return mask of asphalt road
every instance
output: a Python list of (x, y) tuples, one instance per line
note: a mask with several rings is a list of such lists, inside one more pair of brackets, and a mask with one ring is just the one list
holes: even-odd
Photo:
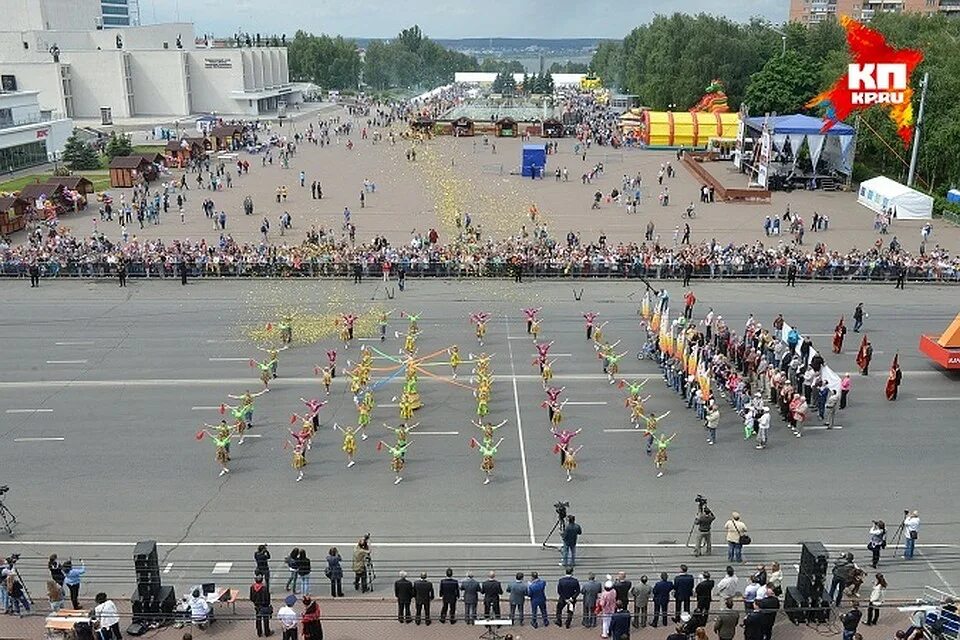
[[(555, 520), (553, 502), (567, 499), (583, 528), (581, 567), (599, 572), (671, 570), (690, 553), (685, 546), (698, 492), (707, 496), (721, 523), (732, 509), (741, 511), (754, 539), (748, 562), (780, 560), (790, 576), (799, 540), (821, 540), (836, 550), (851, 548), (865, 563), (867, 530), (875, 517), (890, 522), (891, 538), (902, 509), (918, 508), (923, 519), (921, 555), (911, 563), (890, 561), (891, 594), (908, 596), (927, 584), (947, 591), (960, 583), (955, 507), (957, 447), (949, 429), (957, 424), (958, 378), (938, 371), (916, 351), (919, 332), (939, 334), (956, 314), (957, 289), (928, 287), (896, 292), (890, 287), (802, 286), (793, 290), (766, 284), (697, 284), (699, 318), (711, 307), (740, 329), (749, 312), (766, 325), (779, 312), (829, 353), (829, 335), (840, 314), (850, 315), (857, 300), (865, 302), (875, 355), (871, 376), (855, 378), (850, 407), (839, 415), (843, 430), (815, 430), (799, 441), (775, 421), (768, 450), (756, 451), (725, 404), (718, 445), (708, 447), (700, 424), (664, 386), (653, 363), (624, 358), (623, 377), (649, 376), (650, 409), (671, 412), (662, 429), (676, 433), (666, 476), (658, 479), (638, 432), (629, 429), (622, 391), (608, 384), (583, 330), (582, 311), (599, 311), (608, 336), (635, 352), (639, 290), (631, 283), (586, 283), (579, 302), (569, 283), (417, 282), (391, 301), (378, 281), (354, 287), (340, 282), (263, 282), (135, 283), (125, 290), (107, 282), (45, 282), (39, 290), (4, 282), (3, 363), (0, 375), (0, 483), (12, 486), (4, 499), (20, 520), (13, 539), (0, 532), (0, 550), (23, 552), (25, 574), (40, 579), (40, 558), (52, 552), (88, 559), (91, 583), (127, 590), (133, 579), (130, 542), (158, 539), (167, 578), (186, 585), (207, 580), (218, 561), (224, 580), (246, 581), (254, 545), (270, 541), (277, 559), (291, 546), (306, 544), (316, 563), (334, 543), (346, 557), (359, 534), (372, 531), (382, 574), (401, 568), (555, 568), (557, 557), (540, 546)], [(200, 422), (216, 422), (227, 394), (260, 387), (246, 359), (259, 355), (244, 330), (293, 307), (329, 310), (332, 299), (343, 312), (361, 312), (373, 305), (421, 313), (421, 354), (458, 344), (465, 355), (477, 348), (466, 316), (480, 308), (492, 313), (486, 344), (496, 378), (489, 417), (506, 420), (493, 483), (483, 487), (478, 453), (469, 446), (475, 405), (469, 391), (443, 381), (421, 380), (422, 408), (402, 484), (394, 486), (387, 451), (376, 452), (376, 439), (391, 434), (379, 425), (399, 421), (395, 408), (378, 406), (354, 468), (347, 470), (333, 422), (348, 423), (356, 414), (342, 377), (337, 379), (302, 482), (296, 484), (284, 443), (291, 412), (301, 410), (300, 397), (323, 393), (313, 369), (334, 341), (295, 346), (281, 355), (280, 377), (257, 402), (255, 436), (233, 448), (232, 473), (218, 479), (212, 443), (194, 439)], [(554, 340), (556, 382), (566, 386), (565, 426), (583, 428), (574, 482), (566, 482), (556, 456), (520, 307), (543, 304), (543, 339)], [(905, 375), (900, 399), (893, 404), (882, 398), (886, 367), (898, 350)], [(826, 356), (832, 369), (855, 372), (856, 335), (851, 333), (841, 356)], [(720, 548), (710, 560), (690, 566), (720, 572), (726, 561)], [(400, 384), (389, 384), (377, 394), (379, 405), (389, 404)], [(393, 353), (401, 346), (392, 336), (382, 348)], [(339, 346), (342, 364), (357, 353)], [(446, 377), (449, 368), (441, 364), (430, 369)], [(403, 330), (406, 321), (394, 318), (391, 328)], [(671, 288), (676, 305), (682, 291)]]

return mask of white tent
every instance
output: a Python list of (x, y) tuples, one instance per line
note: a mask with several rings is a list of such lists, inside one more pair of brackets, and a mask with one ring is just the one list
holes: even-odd
[(888, 178), (882, 175), (860, 183), (858, 195), (858, 203), (876, 212), (885, 212), (892, 208), (897, 219), (932, 219), (933, 198)]

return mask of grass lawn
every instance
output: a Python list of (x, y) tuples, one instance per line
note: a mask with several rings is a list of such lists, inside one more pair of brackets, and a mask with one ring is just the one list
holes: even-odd
[[(43, 174), (35, 174), (22, 176), (11, 180), (0, 182), (0, 192), (10, 192), (19, 191), (28, 184), (43, 183), (53, 176), (52, 172)], [(93, 171), (87, 171), (77, 172), (77, 174), (87, 178), (93, 182), (94, 190), (98, 192), (109, 189), (109, 172), (105, 170), (95, 170)]]

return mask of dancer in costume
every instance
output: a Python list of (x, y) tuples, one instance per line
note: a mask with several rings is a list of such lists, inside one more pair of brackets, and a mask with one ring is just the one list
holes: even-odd
[(264, 386), (264, 390), (269, 390), (269, 381), (273, 376), (273, 372), (276, 364), (276, 360), (265, 360), (261, 362), (254, 359), (251, 359), (249, 363), (251, 367), (257, 367), (259, 370), (259, 377)]
[(833, 341), (832, 345), (833, 353), (837, 354), (841, 353), (843, 344), (844, 337), (846, 333), (846, 327), (844, 323), (844, 317), (841, 316), (838, 323), (835, 328), (833, 336)]
[(595, 320), (600, 314), (593, 311), (582, 314), (586, 324), (586, 338), (588, 341), (592, 339), (593, 335)]
[(302, 397), (300, 398), (306, 407), (307, 411), (306, 418), (312, 422), (313, 430), (315, 433), (319, 428), (319, 412), (321, 408), (327, 404), (327, 401), (322, 401), (316, 398), (306, 399)]
[(223, 476), (230, 471), (227, 464), (230, 460), (229, 452), (231, 436), (231, 431), (225, 420), (222, 420), (219, 425), (210, 425), (204, 424), (196, 435), (197, 440), (202, 440), (205, 436), (209, 436), (215, 445), (215, 460), (220, 465), (221, 469), (219, 476)]
[(417, 422), (409, 426), (405, 423), (401, 423), (398, 427), (392, 427), (383, 422), (384, 427), (394, 432), (396, 437), (397, 447), (407, 443), (409, 434), (421, 423)]
[(566, 481), (569, 482), (572, 480), (572, 470), (577, 469), (577, 464), (575, 456), (582, 449), (583, 445), (571, 450), (568, 446), (560, 445), (562, 463), (562, 467), (566, 472)]
[(367, 404), (361, 402), (357, 405), (358, 411), (358, 421), (359, 429), (363, 429), (369, 424), (371, 411)]
[(562, 415), (562, 409), (569, 400), (564, 400), (562, 403), (556, 404), (551, 405), (552, 409), (550, 412), (550, 420), (551, 424), (555, 426), (560, 424), (563, 418)]
[(556, 443), (554, 447), (554, 452), (560, 454), (560, 461), (562, 466), (564, 465), (566, 457), (566, 450), (569, 446), (573, 438), (579, 434), (582, 430), (582, 428), (578, 429), (575, 431), (570, 431), (565, 429), (559, 430), (555, 427), (551, 427), (551, 432), (556, 440)]
[(546, 388), (545, 390), (547, 398), (540, 406), (548, 410), (548, 420), (552, 421), (555, 407), (559, 404), (559, 395), (565, 390), (565, 386), (560, 388), (551, 386)]
[(540, 367), (541, 372), (548, 356), (549, 349), (554, 344), (554, 340), (548, 343), (538, 343), (535, 341), (534, 343), (537, 353), (535, 361)]
[(385, 341), (386, 334), (388, 321), (390, 316), (396, 309), (392, 309), (389, 311), (381, 311), (378, 315), (378, 322), (380, 339), (381, 343)]
[(225, 404), (221, 405), (221, 414), (225, 409), (229, 409), (236, 423), (236, 428), (240, 438), (238, 444), (242, 444), (243, 440), (244, 430), (248, 427), (253, 426), (254, 410), (255, 409), (254, 398), (258, 397), (269, 391), (268, 388), (254, 394), (247, 390), (243, 395), (239, 396), (228, 394), (228, 398), (235, 399), (242, 401), (238, 405), (232, 406)]
[(620, 380), (620, 388), (627, 387), (629, 394), (628, 399), (634, 399), (638, 398), (643, 387), (648, 382), (648, 378), (639, 382), (630, 382), (626, 380)]
[(354, 340), (354, 331), (355, 323), (359, 317), (354, 314), (341, 314), (341, 320), (345, 333), (341, 333), (344, 338), (345, 348), (349, 348), (349, 343)]
[(556, 360), (550, 360), (543, 363), (541, 367), (541, 373), (542, 383), (545, 390), (553, 377), (552, 365)]
[(483, 341), (486, 331), (486, 324), (490, 317), (489, 313), (481, 311), (471, 313), (470, 322), (476, 326), (475, 333), (479, 346), (483, 347)]
[(609, 354), (605, 356), (606, 362), (606, 367), (609, 384), (614, 384), (616, 381), (615, 377), (619, 370), (619, 362), (628, 352), (624, 352), (620, 354), (609, 353)]
[(461, 358), (458, 347), (457, 345), (452, 345), (447, 351), (449, 358), (449, 362), (452, 372), (452, 378), (457, 379), (457, 368), (461, 362)]
[(402, 313), (402, 316), (404, 316), (408, 319), (409, 323), (408, 332), (412, 332), (415, 333), (419, 331), (418, 326), (418, 321), (421, 314)]
[(296, 482), (300, 482), (303, 478), (303, 469), (306, 463), (304, 452), (304, 446), (295, 443), (292, 448), (292, 454), (291, 465), (298, 473), (296, 480)]
[(286, 345), (278, 348), (272, 346), (265, 348), (258, 347), (257, 349), (268, 354), (268, 359), (272, 365), (270, 371), (272, 378), (277, 378), (278, 362), (279, 352), (287, 349), (290, 347)]
[(525, 308), (521, 310), (524, 315), (526, 320), (527, 332), (528, 334), (532, 334), (533, 325), (537, 320), (537, 314), (542, 310), (542, 307), (537, 308)]
[(538, 339), (541, 329), (541, 323), (539, 319), (534, 319), (533, 323), (532, 323), (530, 332), (532, 335), (534, 343), (536, 343)]
[(658, 478), (663, 476), (668, 456), (667, 450), (670, 442), (678, 435), (675, 433), (668, 438), (661, 433), (656, 441), (657, 451), (655, 458), (655, 465), (658, 470), (657, 476)]
[(507, 424), (507, 420), (503, 420), (500, 424), (494, 425), (492, 423), (488, 422), (484, 424), (478, 421), (472, 421), (472, 424), (481, 430), (483, 434), (483, 441), (486, 445), (492, 443), (496, 430)]
[(307, 417), (296, 414), (292, 414), (291, 419), (291, 424), (295, 424), (297, 420), (301, 420), (301, 427), (300, 431), (289, 430), (290, 435), (296, 440), (296, 444), (302, 445), (306, 451), (311, 448), (311, 441), (314, 431), (312, 424)]
[(282, 343), (289, 345), (292, 341), (293, 329), (293, 318), (289, 314), (281, 317), (279, 325), (280, 334)]
[(332, 382), (332, 368), (329, 366), (321, 369), (317, 367), (315, 370), (315, 374), (319, 374), (322, 375), (322, 383), (324, 386), (326, 394), (329, 395)]
[(630, 420), (635, 428), (639, 428), (640, 422), (646, 419), (644, 403), (652, 396), (649, 395), (643, 398), (627, 398), (626, 405), (631, 411)]
[(333, 428), (343, 433), (343, 439), (342, 450), (346, 453), (348, 460), (347, 468), (353, 467), (355, 463), (354, 456), (357, 448), (356, 441), (356, 435), (361, 433), (361, 440), (367, 440), (367, 435), (362, 432), (362, 427), (355, 428), (351, 427), (343, 428), (335, 423)]
[(326, 355), (328, 359), (328, 367), (330, 374), (331, 378), (336, 378), (336, 370), (337, 350), (327, 350)]
[(595, 350), (599, 350), (601, 345), (604, 343), (604, 338), (603, 329), (610, 321), (606, 321), (594, 327), (593, 336)]
[(657, 428), (660, 421), (671, 413), (668, 411), (657, 418), (657, 416), (649, 416), (644, 418), (645, 428), (643, 434), (647, 436), (646, 455), (651, 455)]
[(402, 480), (402, 473), (405, 466), (405, 453), (411, 443), (409, 440), (405, 440), (402, 445), (398, 442), (397, 447), (392, 447), (381, 440), (378, 444), (378, 450), (384, 447), (388, 450), (392, 457), (391, 468), (396, 475), (394, 485), (399, 484)]
[(404, 350), (409, 356), (413, 356), (416, 352), (416, 340), (420, 333), (416, 331), (411, 331), (406, 334), (404, 341)]
[(482, 459), (480, 467), (485, 474), (484, 485), (489, 484), (491, 480), (492, 473), (495, 467), (495, 458), (499, 445), (505, 440), (502, 438), (496, 443), (478, 442), (475, 438), (471, 438), (470, 447), (479, 449)]

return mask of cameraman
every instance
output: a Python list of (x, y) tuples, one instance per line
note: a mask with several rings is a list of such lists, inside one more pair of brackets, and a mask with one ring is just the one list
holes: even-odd
[(568, 514), (566, 524), (561, 536), (563, 541), (561, 566), (570, 567), (575, 566), (577, 539), (582, 533), (582, 528), (575, 521), (575, 516)]
[(711, 555), (712, 551), (711, 534), (711, 527), (716, 517), (709, 508), (704, 504), (701, 512), (695, 518), (694, 523), (696, 527), (696, 541), (694, 555), (698, 557), (702, 555), (701, 549), (705, 546), (705, 555)]
[(353, 553), (352, 566), (355, 575), (354, 584), (355, 590), (361, 590), (362, 593), (372, 590), (368, 588), (368, 563), (370, 560), (370, 555), (369, 534), (359, 539)]

